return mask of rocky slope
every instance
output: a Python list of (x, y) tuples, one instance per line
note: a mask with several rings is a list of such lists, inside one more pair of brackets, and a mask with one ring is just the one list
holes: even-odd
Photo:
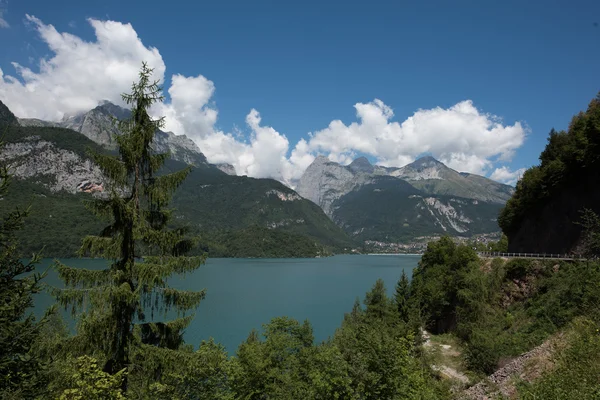
[(415, 237), (433, 234), (469, 235), (499, 231), (496, 218), (501, 207), (513, 192), (513, 188), (476, 175), (456, 172), (431, 157), (424, 157), (402, 168), (389, 168), (373, 165), (364, 157), (358, 158), (346, 167), (331, 161), (320, 155), (308, 168), (300, 180), (297, 189), (298, 193), (317, 204), (341, 227), (350, 235), (361, 240), (394, 241), (405, 241)]
[[(131, 114), (129, 110), (108, 102), (103, 102), (102, 104), (87, 112), (71, 116), (65, 116), (62, 121), (58, 122), (43, 121), (38, 119), (18, 119), (19, 125), (26, 127), (57, 127), (70, 129), (80, 133), (96, 143), (108, 149), (115, 149), (116, 145), (114, 137), (120, 133), (114, 123), (114, 119), (126, 119)], [(155, 139), (154, 148), (157, 152), (170, 152), (173, 159), (194, 165), (206, 164), (206, 158), (195, 143), (184, 135), (176, 135), (171, 132), (158, 131)]]
[(499, 183), (478, 175), (466, 173), (460, 173), (450, 168), (431, 157), (423, 157), (401, 168), (389, 171), (390, 175), (407, 181), (417, 188), (429, 194), (457, 196), (467, 198), (489, 202), (503, 204), (511, 197), (514, 192), (514, 188), (510, 186)]
[(332, 219), (351, 236), (361, 241), (398, 242), (408, 242), (418, 237), (436, 235), (468, 236), (498, 231), (496, 218), (501, 205), (476, 200), (451, 196), (429, 195), (422, 192), (405, 181), (387, 176), (375, 178), (372, 183), (360, 186), (335, 201), (332, 206), (333, 211)]
[(73, 194), (79, 192), (101, 192), (103, 188), (104, 178), (99, 168), (88, 158), (60, 147), (50, 141), (42, 140), (38, 137), (30, 136), (19, 142), (6, 143), (0, 154), (0, 161), (6, 162), (11, 166), (10, 171), (13, 177), (20, 179), (30, 179), (37, 183), (46, 187), (52, 192), (65, 191)]

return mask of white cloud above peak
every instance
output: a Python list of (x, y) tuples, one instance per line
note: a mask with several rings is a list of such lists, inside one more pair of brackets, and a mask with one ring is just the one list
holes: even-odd
[(166, 65), (158, 49), (144, 45), (131, 24), (93, 19), (87, 20), (95, 32), (95, 40), (88, 42), (73, 34), (59, 31), (28, 14), (26, 18), (52, 53), (51, 57), (39, 60), (39, 71), (34, 71), (17, 63), (13, 63), (17, 75), (11, 76), (0, 70), (0, 98), (17, 116), (54, 120), (93, 108), (103, 99), (122, 105), (120, 94), (129, 91), (131, 83), (136, 79), (142, 61), (146, 61), (154, 70), (154, 77), (164, 83), (170, 101), (155, 105), (151, 111), (154, 116), (165, 116), (166, 130), (185, 135), (193, 140), (212, 163), (232, 163), (238, 174), (277, 179), (292, 185), (319, 154), (327, 155), (331, 160), (347, 164), (358, 154), (369, 155), (383, 166), (403, 166), (422, 154), (428, 153), (456, 170), (480, 174), (492, 173), (492, 178), (512, 183), (519, 171), (510, 171), (507, 166), (498, 167), (498, 163), (507, 163), (525, 140), (526, 130), (521, 123), (503, 124), (499, 117), (482, 112), (468, 99), (447, 108), (419, 109), (403, 121), (393, 121), (394, 111), (381, 100), (355, 104), (356, 121), (347, 125), (337, 118), (321, 129), (308, 134), (293, 144), (286, 135), (263, 123), (260, 112), (252, 108), (245, 118), (247, 135), (242, 134), (234, 128), (232, 133), (217, 129), (218, 110), (213, 98), (216, 89), (214, 83), (204, 75), (190, 76), (175, 74), (165, 83)]
[(495, 169), (491, 175), (490, 178), (497, 181), (510, 185), (516, 185), (517, 181), (522, 177), (526, 169), (522, 168), (513, 171), (506, 166), (504, 166)]
[(332, 121), (328, 127), (313, 134), (308, 146), (313, 150), (331, 154), (336, 159), (343, 158), (347, 154), (357, 151), (374, 157), (383, 166), (401, 166), (411, 161), (420, 154), (429, 153), (452, 168), (462, 171), (480, 174), (485, 174), (491, 167), (495, 159), (510, 160), (515, 150), (523, 144), (526, 132), (525, 128), (518, 122), (513, 125), (502, 125), (498, 117), (480, 112), (470, 100), (463, 101), (447, 109), (439, 107), (427, 110), (419, 110), (401, 123), (389, 121), (394, 115), (392, 110), (380, 100), (376, 99), (369, 103), (356, 103), (355, 107), (358, 121), (347, 125), (338, 120)]

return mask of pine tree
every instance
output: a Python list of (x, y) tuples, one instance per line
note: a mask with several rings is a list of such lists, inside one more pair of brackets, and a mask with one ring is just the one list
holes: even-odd
[[(109, 267), (101, 271), (69, 267), (57, 262), (57, 270), (66, 288), (54, 291), (58, 303), (74, 312), (83, 311), (71, 349), (93, 356), (104, 364), (103, 371), (114, 374), (126, 368), (131, 375), (135, 365), (145, 359), (144, 353), (158, 347), (176, 350), (182, 342), (182, 332), (193, 316), (185, 314), (196, 308), (205, 295), (204, 291), (195, 292), (178, 290), (169, 286), (168, 280), (172, 275), (192, 272), (204, 262), (204, 257), (188, 257), (183, 255), (195, 246), (195, 239), (188, 238), (186, 228), (167, 229), (173, 210), (166, 208), (173, 193), (190, 172), (191, 167), (169, 174), (158, 174), (169, 154), (155, 154), (151, 147), (155, 134), (164, 124), (164, 118), (152, 119), (147, 111), (154, 103), (163, 101), (162, 90), (157, 81), (151, 81), (152, 70), (144, 63), (139, 74), (139, 81), (133, 84), (131, 93), (122, 95), (123, 100), (132, 107), (130, 119), (117, 122), (121, 134), (115, 138), (118, 148), (118, 155), (95, 153), (91, 155), (107, 179), (108, 198), (98, 198), (87, 203), (88, 208), (99, 217), (108, 217), (111, 223), (97, 236), (85, 237), (79, 254), (111, 260)], [(170, 309), (177, 311), (177, 319), (162, 323), (147, 322), (153, 319), (155, 312), (165, 316)], [(123, 389), (127, 389), (128, 375), (124, 376)]]
[(380, 319), (384, 321), (390, 322), (390, 301), (386, 293), (385, 285), (383, 279), (378, 279), (371, 289), (366, 295), (364, 301), (366, 308), (366, 315)]
[(410, 285), (407, 277), (404, 270), (400, 279), (397, 283), (395, 292), (394, 299), (398, 312), (399, 316), (401, 320), (407, 322), (409, 318), (409, 303), (408, 305), (410, 294)]
[[(11, 393), (16, 397), (32, 397), (36, 390), (40, 361), (32, 354), (31, 349), (39, 334), (39, 330), (47, 317), (37, 321), (29, 311), (33, 306), (33, 299), (32, 295), (41, 291), (41, 280), (45, 274), (35, 273), (35, 266), (39, 261), (39, 255), (35, 255), (28, 261), (23, 261), (17, 253), (18, 245), (15, 234), (22, 228), (30, 209), (23, 210), (15, 209), (9, 212), (0, 219), (0, 397), (3, 398)], [(10, 183), (10, 177), (7, 165), (3, 164), (0, 168), (0, 199), (7, 193)]]

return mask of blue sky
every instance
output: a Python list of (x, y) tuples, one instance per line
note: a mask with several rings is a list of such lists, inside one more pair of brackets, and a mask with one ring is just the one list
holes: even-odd
[[(172, 130), (195, 138), (205, 153), (213, 152), (213, 161), (231, 161), (240, 173), (292, 180), (317, 153), (329, 154), (332, 159), (344, 162), (365, 153), (372, 161), (390, 165), (403, 163), (423, 153), (431, 153), (456, 168), (491, 175), (498, 169), (506, 168), (493, 177), (514, 182), (514, 171), (536, 164), (550, 128), (565, 129), (572, 115), (584, 109), (600, 89), (600, 1), (401, 1), (341, 2), (223, 1), (213, 2), (173, 1), (156, 3), (127, 1), (73, 1), (1, 0), (2, 18), (8, 27), (0, 28), (0, 66), (6, 83), (8, 74), (26, 83), (11, 63), (16, 62), (38, 74), (40, 60), (56, 57), (40, 30), (52, 24), (60, 34), (70, 33), (86, 43), (97, 43), (96, 32), (87, 18), (129, 24), (145, 48), (156, 47), (164, 64), (165, 90), (170, 87), (172, 74), (205, 79), (196, 83), (204, 103), (195, 101), (197, 114), (192, 119), (186, 100), (193, 81), (180, 81), (179, 99), (169, 99), (170, 108), (159, 109), (171, 119)], [(498, 154), (484, 147), (474, 127), (489, 115), (500, 117), (503, 129), (520, 123), (525, 138), (513, 129), (496, 140), (492, 128), (483, 133), (492, 147), (500, 147), (504, 140), (513, 142)], [(28, 116), (49, 117), (40, 111), (24, 110), (33, 100), (15, 92), (15, 86), (6, 84), (0, 90), (0, 99)], [(440, 112), (419, 114), (420, 126), (412, 130), (384, 125), (395, 122), (401, 124), (419, 110), (436, 110)], [(82, 76), (68, 65), (76, 53), (70, 51), (52, 66)], [(368, 141), (384, 142), (392, 135), (413, 135), (408, 142), (394, 141), (383, 149)], [(69, 112), (78, 99), (77, 88), (68, 88), (74, 99), (51, 116)], [(386, 115), (383, 126), (380, 118), (365, 128), (364, 118), (377, 110)], [(471, 115), (476, 110), (479, 121), (455, 121), (453, 112)], [(362, 124), (354, 106), (358, 103), (366, 105)], [(445, 134), (444, 120), (455, 127), (456, 132)], [(300, 150), (295, 146), (303, 137), (308, 147)], [(334, 120), (342, 120), (342, 125), (327, 129)], [(438, 146), (430, 148), (421, 141), (438, 142)], [(65, 79), (51, 78), (48, 82), (59, 84)], [(94, 90), (82, 85), (84, 96)], [(340, 148), (340, 143), (348, 140), (354, 144)], [(95, 96), (112, 97), (100, 90)], [(118, 51), (111, 56), (128, 59)], [(377, 130), (390, 130), (382, 138)], [(309, 132), (318, 138), (311, 142)]]

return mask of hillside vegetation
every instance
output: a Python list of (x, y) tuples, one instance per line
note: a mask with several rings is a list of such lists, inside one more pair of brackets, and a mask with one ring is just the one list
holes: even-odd
[(600, 214), (600, 176), (598, 172), (600, 165), (600, 95), (590, 102), (587, 110), (574, 116), (567, 131), (551, 131), (545, 148), (540, 157), (540, 164), (527, 170), (517, 184), (514, 196), (507, 202), (498, 219), (500, 226), (509, 239), (509, 252), (564, 253), (576, 251), (581, 239), (582, 227), (575, 223), (582, 220), (581, 212), (586, 208)]
[(374, 240), (386, 242), (401, 242), (413, 240), (417, 237), (425, 235), (442, 235), (450, 233), (461, 234), (469, 236), (477, 234), (498, 231), (496, 218), (501, 206), (500, 204), (442, 195), (427, 195), (416, 189), (408, 183), (392, 177), (381, 177), (374, 183), (365, 185), (343, 196), (334, 203), (334, 220), (339, 224), (351, 235), (358, 240)]
[[(275, 180), (230, 176), (211, 165), (205, 164), (194, 168), (186, 181), (175, 193), (174, 201), (176, 221), (184, 221), (194, 233), (202, 233), (203, 244), (195, 251), (207, 250), (212, 257), (309, 257), (346, 251), (355, 246), (354, 242), (323, 213), (321, 209), (313, 203), (301, 198), (292, 190)], [(45, 185), (53, 180), (52, 175), (36, 175), (25, 180), (15, 180), (15, 188), (5, 196), (6, 203), (23, 208), (32, 205), (30, 223), (19, 233), (21, 254), (27, 255), (44, 248), (44, 257), (73, 257), (81, 243), (81, 239), (90, 232), (97, 233), (101, 225), (82, 203), (92, 198), (88, 193), (69, 193), (65, 191), (52, 191)], [(68, 129), (53, 127), (23, 127), (14, 125), (3, 128), (5, 143), (37, 142), (42, 141), (52, 143), (55, 147), (75, 154), (84, 160), (89, 159), (89, 151), (111, 153), (83, 135)], [(169, 159), (161, 173), (182, 169), (186, 164)], [(14, 121), (9, 111), (3, 114), (6, 121)], [(20, 158), (16, 157), (12, 163), (19, 164)], [(251, 236), (250, 231), (261, 234)], [(244, 238), (243, 244), (237, 241)]]

